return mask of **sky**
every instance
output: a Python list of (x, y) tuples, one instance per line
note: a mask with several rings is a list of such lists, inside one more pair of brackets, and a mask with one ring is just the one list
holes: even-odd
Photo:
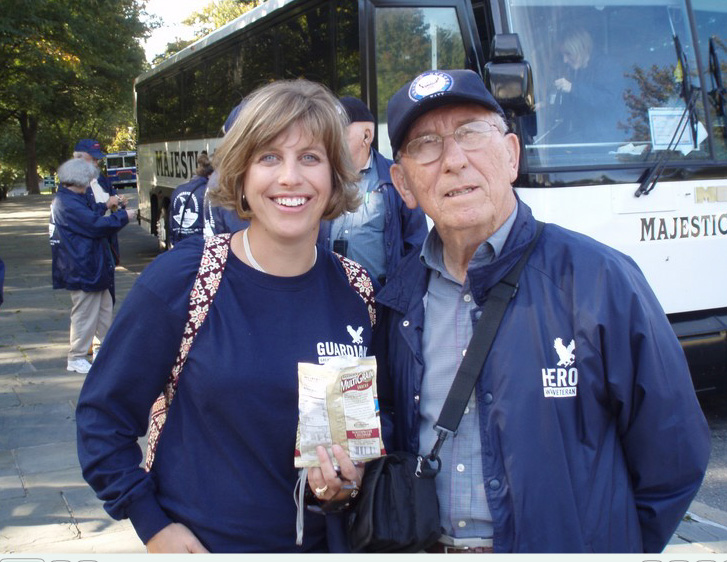
[(144, 44), (147, 62), (151, 62), (156, 55), (163, 53), (168, 43), (173, 41), (178, 37), (184, 39), (191, 39), (193, 35), (192, 29), (186, 26), (181, 25), (181, 21), (189, 16), (192, 12), (198, 11), (208, 4), (210, 0), (148, 0), (146, 11), (150, 14), (159, 16), (164, 22), (163, 26), (153, 31), (152, 35)]

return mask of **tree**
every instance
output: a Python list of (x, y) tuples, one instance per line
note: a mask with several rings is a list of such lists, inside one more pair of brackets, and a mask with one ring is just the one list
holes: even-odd
[(194, 38), (187, 40), (178, 38), (167, 44), (164, 53), (155, 56), (152, 61), (153, 67), (205, 36), (261, 4), (265, 0), (217, 0), (209, 3), (200, 11), (191, 13), (182, 23), (187, 26), (194, 28)]
[(139, 40), (148, 35), (149, 29), (143, 21), (145, 0), (4, 0), (0, 14), (0, 123), (16, 123), (23, 143), (25, 178), (28, 193), (38, 193), (38, 166), (41, 161), (47, 166), (67, 158), (76, 138), (95, 136), (111, 140), (115, 134), (119, 119), (130, 122), (133, 99), (132, 80), (144, 69), (144, 55)]
[(207, 35), (243, 14), (262, 4), (263, 0), (218, 0), (210, 3), (201, 10), (190, 15), (187, 19), (183, 20), (183, 24), (195, 28), (195, 39), (199, 39)]

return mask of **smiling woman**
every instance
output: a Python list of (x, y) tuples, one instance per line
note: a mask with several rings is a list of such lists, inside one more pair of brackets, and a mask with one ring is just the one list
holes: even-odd
[[(232, 235), (187, 238), (149, 264), (127, 297), (108, 336), (123, 334), (123, 347), (102, 349), (82, 391), (77, 412), (79, 455), (85, 476), (114, 518), (129, 517), (150, 552), (326, 552), (347, 550), (344, 533), (333, 518), (295, 507), (294, 492), (299, 476), (294, 463), (298, 408), (298, 363), (322, 364), (351, 348), (352, 333), (356, 335), (357, 351), (366, 356), (371, 343), (373, 286), (366, 272), (357, 264), (315, 245), (320, 219), (334, 217), (357, 204), (353, 172), (344, 140), (345, 121), (339, 103), (324, 86), (305, 81), (271, 83), (253, 94), (214, 156), (220, 178), (217, 198), (250, 221), (250, 228)], [(323, 447), (318, 447), (320, 467), (308, 470), (308, 488), (318, 491), (317, 500), (344, 502), (361, 481), (363, 468), (357, 468), (339, 445), (332, 446), (336, 464)], [(141, 454), (136, 441), (146, 433), (150, 408), (169, 381), (177, 389), (147, 474), (139, 465)], [(185, 338), (186, 360), (175, 360), (184, 333), (196, 332), (193, 345)], [(210, 307), (200, 316), (196, 303), (201, 299)], [(145, 357), (143, 366), (133, 358)], [(149, 338), (150, 330), (161, 337)]]
[[(240, 217), (250, 221), (249, 237), (253, 255), (262, 256), (265, 270), (281, 275), (297, 275), (309, 268), (313, 258), (315, 243), (321, 218), (332, 219), (344, 212), (354, 210), (360, 201), (354, 183), (356, 179), (348, 152), (342, 148), (345, 144), (343, 113), (335, 97), (323, 85), (301, 80), (278, 82), (259, 90), (249, 97), (243, 110), (219, 146), (215, 156), (215, 164), (220, 176), (218, 189), (209, 193), (213, 202), (236, 210)], [(242, 234), (233, 237), (232, 246), (233, 252), (241, 248)], [(246, 253), (242, 252), (242, 260), (249, 264)]]

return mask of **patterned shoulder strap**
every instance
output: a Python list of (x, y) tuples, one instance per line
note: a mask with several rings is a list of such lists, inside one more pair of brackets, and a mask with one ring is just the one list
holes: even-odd
[(370, 318), (371, 326), (374, 327), (376, 323), (376, 315), (374, 289), (371, 279), (367, 271), (358, 263), (348, 258), (336, 253), (344, 268), (351, 286), (359, 295), (367, 306)]
[(147, 471), (151, 469), (161, 433), (172, 401), (179, 383), (179, 378), (194, 340), (208, 313), (220, 283), (227, 259), (230, 246), (231, 233), (226, 233), (205, 238), (205, 246), (196, 278), (189, 299), (188, 316), (179, 350), (173, 367), (166, 384), (163, 394), (158, 397), (153, 406), (151, 412), (146, 460), (145, 465)]

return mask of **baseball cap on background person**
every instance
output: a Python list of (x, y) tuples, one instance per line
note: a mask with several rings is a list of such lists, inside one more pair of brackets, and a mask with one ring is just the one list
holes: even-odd
[(234, 107), (231, 111), (222, 127), (222, 131), (223, 135), (229, 131), (233, 125), (240, 112), (245, 106), (247, 103), (247, 99), (243, 99), (239, 104)]
[(478, 74), (470, 70), (430, 70), (419, 75), (396, 92), (389, 100), (387, 110), (388, 131), (393, 155), (398, 153), (411, 125), (423, 114), (438, 107), (458, 103), (472, 103), (480, 105), (505, 117), (504, 111), (492, 95), (486, 88), (482, 79)]
[(343, 106), (348, 116), (350, 123), (359, 122), (370, 122), (375, 123), (376, 121), (370, 110), (362, 100), (352, 96), (345, 96), (340, 98), (340, 102)]
[(100, 143), (94, 139), (80, 139), (76, 144), (74, 148), (74, 152), (83, 152), (87, 153), (97, 160), (103, 159), (106, 155), (101, 149)]

